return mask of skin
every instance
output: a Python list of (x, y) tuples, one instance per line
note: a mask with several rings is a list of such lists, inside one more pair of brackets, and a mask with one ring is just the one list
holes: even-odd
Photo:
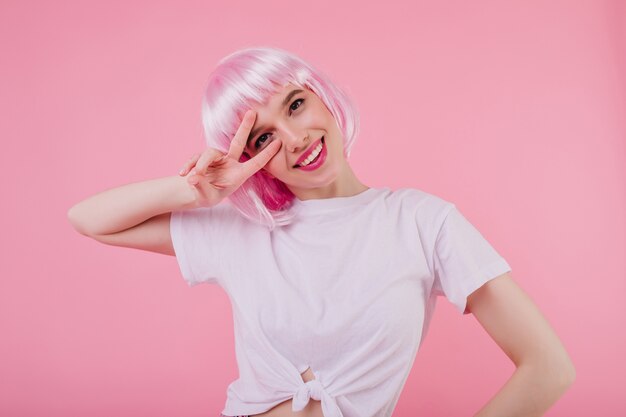
[[(293, 96), (284, 108), (281, 104), (284, 98), (293, 90), (302, 88), (288, 83), (265, 104), (253, 107), (252, 111), (256, 115), (252, 133), (260, 126), (265, 127), (251, 138), (244, 151), (248, 155), (253, 157), (274, 141), (279, 141), (281, 145), (277, 152), (262, 169), (263, 174), (281, 181), (301, 200), (350, 196), (358, 194), (369, 188), (358, 180), (344, 156), (343, 136), (332, 114), (316, 94), (304, 87), (304, 91)], [(323, 165), (314, 171), (305, 171), (294, 167), (300, 156), (309, 152), (312, 144), (323, 136), (327, 152), (327, 158)], [(254, 147), (255, 143), (261, 146), (258, 149)]]
[[(313, 92), (306, 90), (291, 99), (287, 108), (281, 108), (282, 99), (296, 86), (288, 85), (266, 103), (250, 111), (246, 116), (232, 143), (226, 159), (218, 160), (224, 155), (211, 149), (196, 155), (184, 165), (178, 176), (133, 183), (102, 192), (72, 207), (68, 213), (68, 218), (79, 232), (106, 244), (141, 249), (175, 256), (169, 231), (170, 211), (195, 205), (198, 199), (192, 192), (202, 191), (221, 198), (217, 193), (236, 187), (259, 170), (282, 181), (301, 200), (355, 195), (367, 189), (355, 176), (343, 155), (342, 136), (331, 113)], [(543, 415), (571, 385), (575, 378), (574, 366), (562, 343), (548, 322), (530, 298), (513, 280), (509, 272), (489, 281), (468, 296), (467, 307), (488, 334), (516, 366), (515, 372), (475, 417), (517, 416), (526, 417)], [(328, 159), (320, 169), (309, 172), (292, 168), (298, 158), (323, 134), (328, 149)], [(320, 402), (311, 399), (305, 409), (296, 413), (291, 412), (291, 399), (258, 416), (269, 417), (322, 417)], [(268, 133), (269, 144), (257, 150), (246, 146), (246, 141), (251, 131), (262, 125), (267, 127), (258, 134)], [(243, 151), (254, 158), (244, 163), (237, 162)], [(314, 374), (309, 369), (301, 375), (305, 382), (314, 378)], [(299, 98), (305, 98), (304, 103), (293, 103)], [(223, 184), (215, 189), (214, 182)]]
[(482, 407), (474, 417), (518, 416), (522, 417), (542, 416), (571, 385), (575, 378), (575, 370), (568, 353), (549, 323), (531, 299), (514, 281), (509, 271), (500, 276), (489, 281), (467, 297), (467, 310), (474, 315), (485, 331), (511, 360), (516, 366), (515, 372), (490, 401)]
[[(232, 149), (229, 153), (235, 160), (243, 153), (254, 159), (269, 151), (272, 155), (271, 159), (259, 168), (263, 174), (281, 180), (296, 197), (302, 200), (352, 196), (367, 190), (367, 186), (362, 184), (353, 172), (344, 155), (343, 136), (332, 114), (317, 95), (310, 90), (287, 84), (264, 104), (253, 107), (245, 115), (241, 127), (231, 145)], [(180, 175), (190, 174), (188, 183), (195, 185), (210, 171), (215, 162), (215, 151), (210, 148), (203, 153), (193, 157), (181, 168)], [(306, 171), (293, 167), (301, 156), (310, 154), (312, 144), (323, 136), (327, 153), (326, 160), (322, 166), (313, 171)], [(304, 90), (292, 97), (285, 107), (281, 105), (283, 101), (292, 90)], [(264, 127), (259, 132), (255, 132), (259, 127)], [(249, 138), (249, 146), (245, 146)], [(254, 132), (254, 137), (248, 138)]]

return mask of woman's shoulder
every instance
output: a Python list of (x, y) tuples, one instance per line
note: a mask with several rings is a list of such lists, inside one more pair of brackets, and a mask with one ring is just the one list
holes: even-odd
[(416, 187), (402, 187), (389, 192), (388, 198), (395, 203), (423, 212), (438, 212), (447, 210), (455, 204), (433, 193), (428, 192)]
[(408, 224), (415, 225), (426, 241), (433, 241), (436, 237), (437, 233), (451, 209), (455, 207), (453, 203), (433, 193), (414, 187), (403, 187), (397, 189), (389, 194), (388, 197), (391, 205), (397, 208), (395, 211), (400, 219)]

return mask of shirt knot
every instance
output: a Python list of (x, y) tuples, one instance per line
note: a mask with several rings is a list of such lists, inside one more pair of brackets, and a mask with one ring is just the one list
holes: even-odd
[(320, 402), (321, 400), (322, 410), (324, 417), (343, 417), (343, 415), (335, 401), (325, 390), (318, 379), (313, 379), (301, 385), (293, 396), (292, 405), (292, 411), (300, 411), (305, 408), (311, 398)]

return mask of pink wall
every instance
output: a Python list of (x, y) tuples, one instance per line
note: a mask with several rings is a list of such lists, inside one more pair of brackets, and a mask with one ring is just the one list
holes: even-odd
[[(350, 160), (360, 179), (369, 186), (416, 187), (453, 201), (510, 262), (515, 280), (533, 297), (564, 342), (578, 369), (576, 383), (546, 416), (626, 415), (625, 317), (626, 190), (625, 177), (626, 47), (624, 2), (595, 1), (475, 1), (408, 2), (384, 9), (361, 2), (338, 6), (322, 1), (307, 9), (300, 2), (186, 2), (54, 2), (3, 1), (0, 5), (0, 124), (4, 151), (0, 153), (4, 195), (0, 303), (0, 416), (50, 416), (217, 416), (223, 405), (226, 387), (236, 376), (229, 300), (218, 286), (187, 287), (172, 257), (102, 245), (75, 233), (65, 218), (68, 207), (89, 195), (120, 184), (174, 174), (191, 154), (201, 149), (200, 96), (206, 75), (222, 56), (244, 46), (271, 45), (293, 50), (325, 71), (355, 99), (361, 111), (362, 133)], [(443, 298), (398, 405), (395, 416), (469, 416), (491, 398), (513, 371), (513, 365), (471, 315), (461, 317)]]

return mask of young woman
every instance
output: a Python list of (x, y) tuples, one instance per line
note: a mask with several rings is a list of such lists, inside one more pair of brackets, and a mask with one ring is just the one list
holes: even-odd
[(477, 416), (538, 416), (550, 407), (574, 380), (574, 369), (563, 345), (528, 296), (513, 282), (508, 264), (451, 202), (414, 188), (395, 189), (367, 187), (356, 177), (347, 160), (358, 131), (358, 117), (348, 97), (325, 76), (297, 56), (275, 48), (251, 48), (235, 52), (223, 59), (211, 74), (203, 101), (203, 120), (208, 148), (188, 160), (178, 175), (129, 184), (90, 197), (71, 208), (67, 216), (78, 231), (106, 244), (137, 248), (175, 256), (187, 284), (214, 283), (226, 290), (233, 307), (238, 378), (229, 385), (223, 416), (391, 417), (434, 311), (437, 296), (444, 295), (460, 313), (472, 313), (516, 365), (515, 373)]

